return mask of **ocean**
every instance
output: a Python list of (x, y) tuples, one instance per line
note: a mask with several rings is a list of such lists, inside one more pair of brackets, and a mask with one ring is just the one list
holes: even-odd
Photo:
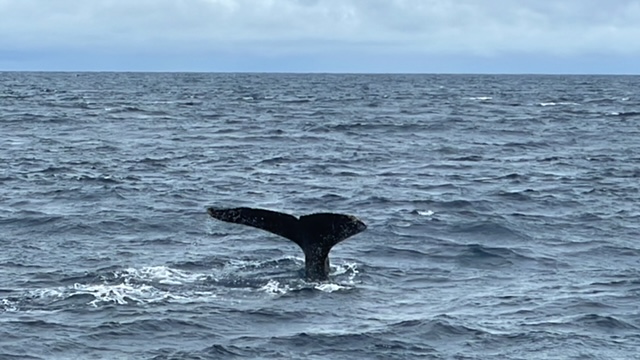
[[(0, 359), (620, 359), (640, 359), (640, 76), (627, 76), (135, 73), (39, 73), (3, 72), (0, 80)], [(333, 247), (330, 282), (305, 281), (303, 252), (291, 241), (257, 229), (218, 221), (207, 216), (206, 207), (261, 207), (300, 216), (316, 212), (355, 214), (369, 229)]]

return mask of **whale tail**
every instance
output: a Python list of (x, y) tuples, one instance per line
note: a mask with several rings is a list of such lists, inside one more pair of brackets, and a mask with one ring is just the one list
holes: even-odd
[(367, 226), (355, 216), (331, 213), (318, 213), (297, 217), (283, 213), (269, 210), (240, 207), (241, 208), (222, 209), (208, 208), (207, 212), (213, 218), (223, 221), (255, 227), (286, 238), (296, 243), (303, 251), (305, 255), (305, 272), (308, 280), (328, 280), (329, 262), (328, 256), (332, 247), (344, 240), (365, 230)]

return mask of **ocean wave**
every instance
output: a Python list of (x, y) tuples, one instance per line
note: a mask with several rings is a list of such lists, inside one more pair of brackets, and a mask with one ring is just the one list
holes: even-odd
[[(46, 358), (213, 358), (217, 357), (328, 358), (556, 358), (560, 347), (565, 357), (632, 358), (637, 355), (638, 240), (638, 136), (634, 77), (553, 76), (262, 74), (96, 73), (3, 73), (3, 137), (0, 156), (5, 162), (0, 191), (0, 266), (1, 358), (17, 354)], [(301, 214), (322, 211), (350, 213), (367, 222), (367, 231), (335, 247), (331, 254), (331, 282), (305, 282), (303, 253), (294, 244), (250, 228), (216, 226), (206, 215), (207, 204), (265, 207)]]
[[(0, 298), (4, 311), (17, 311), (42, 307), (57, 308), (85, 306), (100, 307), (111, 304), (116, 305), (126, 305), (164, 303), (194, 303), (216, 301), (226, 298), (229, 290), (245, 290), (273, 295), (285, 295), (307, 289), (314, 289), (323, 292), (331, 292), (353, 289), (354, 281), (359, 272), (357, 264), (349, 262), (331, 267), (331, 276), (338, 280), (330, 283), (308, 283), (301, 278), (300, 260), (296, 258), (285, 258), (271, 261), (241, 261), (231, 260), (221, 267), (210, 269), (205, 272), (195, 272), (164, 266), (131, 267), (120, 269), (104, 269), (98, 273), (69, 276), (56, 272), (44, 277), (40, 275), (38, 281), (31, 280), (29, 284), (33, 289), (20, 292), (10, 291), (9, 297)], [(64, 286), (46, 287), (50, 282), (61, 282), (69, 284)], [(279, 268), (293, 266), (292, 272)]]

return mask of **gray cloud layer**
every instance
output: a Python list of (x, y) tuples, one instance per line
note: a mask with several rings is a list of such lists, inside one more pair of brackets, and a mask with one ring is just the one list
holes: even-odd
[(530, 53), (556, 55), (607, 54), (635, 55), (640, 53), (640, 1), (626, 0), (332, 0), (0, 0), (0, 46), (6, 50), (38, 50), (55, 49), (136, 51), (159, 53), (191, 51), (226, 51), (277, 55), (341, 50), (401, 53), (492, 55), (504, 53)]

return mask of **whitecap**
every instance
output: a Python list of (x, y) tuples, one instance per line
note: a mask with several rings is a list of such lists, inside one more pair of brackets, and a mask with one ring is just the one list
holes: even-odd
[(338, 291), (344, 289), (348, 289), (348, 287), (346, 286), (335, 283), (322, 283), (315, 286), (313, 287), (316, 289), (321, 291), (330, 293), (336, 291)]
[(338, 275), (342, 275), (348, 273), (355, 275), (359, 273), (357, 268), (357, 264), (355, 263), (345, 263), (340, 266), (337, 266), (334, 271), (332, 275), (336, 276)]
[(108, 284), (92, 284), (88, 285), (76, 283), (73, 287), (75, 291), (69, 296), (80, 295), (91, 295), (95, 298), (87, 304), (97, 307), (101, 303), (112, 303), (120, 305), (125, 305), (131, 303), (154, 302), (166, 299), (163, 295), (158, 293), (156, 289), (149, 285), (133, 285), (125, 283), (112, 285)]
[(273, 295), (279, 295), (287, 293), (290, 289), (288, 285), (281, 285), (279, 281), (271, 279), (268, 283), (263, 286), (259, 288), (259, 290)]
[(193, 273), (164, 266), (149, 266), (138, 269), (134, 268), (128, 268), (121, 271), (113, 272), (116, 279), (120, 278), (127, 279), (132, 278), (137, 280), (157, 282), (161, 284), (174, 285), (182, 285), (186, 283), (192, 283), (205, 280), (208, 278), (208, 274), (198, 273)]
[(555, 105), (570, 106), (579, 105), (578, 103), (572, 102), (542, 102), (538, 104), (543, 107), (548, 106), (557, 106)]
[(12, 301), (8, 299), (0, 299), (0, 312), (14, 312), (18, 310), (17, 305)]

